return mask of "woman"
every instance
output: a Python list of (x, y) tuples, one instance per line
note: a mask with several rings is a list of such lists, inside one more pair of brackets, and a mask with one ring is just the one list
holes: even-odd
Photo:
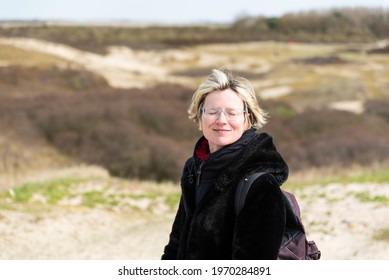
[[(285, 206), (279, 186), (286, 181), (288, 174), (287, 165), (273, 144), (271, 136), (256, 131), (266, 123), (266, 115), (258, 104), (254, 90), (249, 81), (241, 77), (233, 76), (230, 71), (214, 69), (211, 74), (199, 87), (194, 94), (188, 111), (189, 117), (196, 123), (203, 134), (195, 146), (193, 155), (185, 164), (181, 180), (182, 194), (178, 210), (172, 228), (168, 243), (165, 248), (161, 259), (276, 259), (282, 239), (285, 226)], [(253, 172), (264, 172), (272, 174), (261, 176), (255, 180), (247, 196), (245, 204), (237, 218), (234, 213), (234, 198), (237, 185), (244, 176)]]

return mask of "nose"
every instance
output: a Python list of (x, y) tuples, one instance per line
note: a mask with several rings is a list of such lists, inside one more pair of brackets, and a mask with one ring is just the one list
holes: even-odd
[(221, 110), (218, 116), (216, 121), (225, 123), (227, 122), (227, 118), (226, 113), (224, 110)]

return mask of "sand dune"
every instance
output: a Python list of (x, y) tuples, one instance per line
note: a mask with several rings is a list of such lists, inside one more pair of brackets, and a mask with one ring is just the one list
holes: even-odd
[[(5, 210), (0, 210), (0, 259), (137, 259), (159, 259), (168, 238), (174, 213), (167, 213), (146, 219), (133, 218), (131, 213), (123, 214), (97, 209), (86, 208), (75, 210), (58, 207), (49, 211), (37, 213), (29, 213)], [(314, 186), (295, 192), (300, 204), (307, 233), (309, 239), (314, 239), (322, 252), (322, 259), (342, 260), (363, 259), (389, 259), (389, 243), (384, 241), (375, 241), (373, 237), (375, 233), (384, 228), (389, 229), (389, 222), (387, 218), (389, 211), (389, 203), (368, 201), (368, 198), (381, 197), (389, 198), (389, 184), (333, 184), (326, 186)], [(361, 202), (361, 194), (366, 198), (366, 202)]]

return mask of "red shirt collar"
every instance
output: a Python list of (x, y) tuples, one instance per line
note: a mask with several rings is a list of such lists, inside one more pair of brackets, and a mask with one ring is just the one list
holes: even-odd
[(209, 157), (211, 153), (210, 154), (209, 144), (207, 139), (206, 139), (201, 143), (200, 144), (196, 150), (196, 157), (200, 159), (200, 160), (204, 160), (208, 158)]

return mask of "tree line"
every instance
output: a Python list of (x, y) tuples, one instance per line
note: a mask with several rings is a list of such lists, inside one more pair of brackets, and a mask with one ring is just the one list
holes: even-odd
[(268, 40), (328, 43), (361, 42), (366, 43), (389, 38), (389, 10), (382, 8), (343, 8), (318, 11), (291, 13), (278, 17), (265, 17), (261, 16), (249, 17), (240, 17), (230, 24), (220, 25), (166, 26), (94, 26), (58, 25), (41, 22), (23, 25), (0, 25), (0, 37), (30, 37), (69, 45), (84, 50), (100, 53), (105, 53), (108, 46), (117, 45), (127, 46), (136, 49), (159, 49), (177, 47), (188, 45), (219, 43), (229, 43), (251, 41), (264, 41)]

